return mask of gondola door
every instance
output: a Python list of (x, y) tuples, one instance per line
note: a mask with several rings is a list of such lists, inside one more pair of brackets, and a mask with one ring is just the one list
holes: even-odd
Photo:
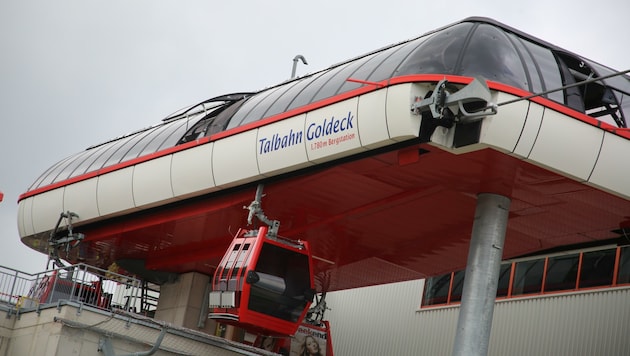
[(310, 251), (306, 242), (285, 240), (280, 238), (269, 238), (267, 225), (255, 230), (240, 230), (215, 272), (212, 283), (212, 291), (209, 299), (212, 310), (209, 317), (223, 322), (237, 325), (247, 330), (277, 335), (293, 335), (304, 318), (311, 304), (314, 293), (314, 283)]

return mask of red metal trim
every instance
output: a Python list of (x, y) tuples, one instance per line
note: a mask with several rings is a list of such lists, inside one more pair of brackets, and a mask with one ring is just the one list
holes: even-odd
[(512, 261), (511, 265), (510, 278), (508, 288), (508, 292), (506, 296), (506, 298), (511, 298), (512, 296), (512, 292), (514, 280), (516, 263)]
[(621, 257), (621, 247), (618, 246), (616, 249), (615, 258), (615, 262), (613, 271), (613, 275), (612, 286), (616, 286), (618, 281), (619, 266)]
[(574, 289), (577, 290), (579, 289), (579, 283), (581, 276), (582, 266), (583, 262), (583, 258), (584, 252), (580, 252), (579, 254), (578, 261), (578, 269), (577, 273), (576, 278)]
[(451, 300), (452, 292), (454, 277), (455, 272), (451, 272), (450, 274), (449, 287), (446, 304), (451, 304)]
[(545, 257), (543, 272), (542, 280), (541, 283), (541, 287), (539, 293), (532, 293), (535, 294), (541, 295), (545, 293), (545, 287), (547, 272), (549, 257)]
[(381, 83), (383, 82), (375, 82), (357, 79), (351, 78), (346, 79), (346, 81), (362, 84), (369, 85), (377, 86), (375, 87), (381, 88), (385, 86), (386, 85)]

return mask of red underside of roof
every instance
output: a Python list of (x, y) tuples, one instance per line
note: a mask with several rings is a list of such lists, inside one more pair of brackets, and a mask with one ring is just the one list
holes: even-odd
[[(630, 223), (630, 202), (589, 186), (491, 149), (459, 155), (454, 155), (431, 146), (415, 144), (404, 148), (265, 183), (262, 206), (268, 218), (280, 221), (280, 236), (309, 241), (313, 251), (317, 290), (338, 290), (420, 278), (465, 267), (478, 193), (505, 194), (512, 199), (504, 252), (504, 259), (555, 247), (610, 239), (619, 236), (611, 231)], [(246, 227), (247, 210), (242, 209), (254, 199), (256, 186), (252, 185), (80, 227), (80, 231), (86, 235), (83, 254), (87, 263), (106, 268), (112, 263), (124, 259), (144, 260), (146, 269), (180, 273), (194, 270), (211, 275), (239, 227)], [(430, 151), (422, 154), (420, 149)]]

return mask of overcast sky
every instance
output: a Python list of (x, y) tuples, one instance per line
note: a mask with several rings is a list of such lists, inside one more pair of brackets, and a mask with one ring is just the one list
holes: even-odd
[(283, 1), (81, 0), (0, 0), (0, 190), (6, 195), (0, 206), (0, 265), (31, 272), (44, 271), (47, 257), (34, 252), (20, 243), (17, 228), (17, 199), (41, 173), (58, 161), (91, 145), (155, 124), (172, 112), (211, 97), (232, 92), (254, 91), (282, 82), (290, 77), (293, 56), (303, 54), (310, 64), (298, 66), (297, 75), (303, 75), (384, 46), (410, 38), (470, 16), (490, 17), (571, 51), (619, 70), (630, 69), (629, 27), (630, 3), (626, 0), (603, 0), (588, 2), (580, 0), (478, 1), (361, 0)]

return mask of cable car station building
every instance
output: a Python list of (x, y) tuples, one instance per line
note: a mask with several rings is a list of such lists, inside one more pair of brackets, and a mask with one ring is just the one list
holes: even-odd
[[(630, 149), (627, 119), (630, 115), (629, 76), (489, 19), (471, 18), (257, 92), (232, 93), (209, 99), (165, 119), (157, 125), (92, 147), (59, 161), (43, 173), (19, 199), (18, 227), (22, 243), (49, 256), (56, 266), (81, 263), (112, 275), (134, 277), (161, 290), (153, 318), (194, 330), (221, 330), (222, 335), (256, 348), (269, 336), (275, 340), (273, 352), (297, 352), (291, 341), (307, 337), (290, 337), (304, 327), (322, 332), (326, 354), (377, 353), (479, 355), (558, 350), (571, 335), (576, 355), (594, 346), (618, 355), (630, 349), (618, 332), (627, 328), (627, 304), (622, 301), (629, 268), (625, 245), (630, 234), (630, 169), (624, 162)], [(600, 325), (611, 325), (609, 349), (571, 329), (577, 323), (562, 326), (557, 303), (583, 312), (598, 305), (603, 316), (615, 307), (617, 314)], [(544, 344), (521, 335), (547, 319), (526, 320), (547, 305), (554, 311), (547, 314), (568, 337), (547, 338)], [(117, 293), (107, 296), (94, 281), (72, 289), (99, 296), (89, 305), (108, 310)], [(343, 312), (369, 302), (365, 287), (374, 286), (375, 306), (359, 315)], [(423, 335), (440, 335), (420, 344), (402, 330), (396, 347), (390, 344), (397, 324), (423, 341)], [(50, 304), (29, 291), (23, 294), (39, 306)], [(366, 323), (369, 315), (380, 315), (380, 323)], [(358, 353), (360, 340), (373, 348)], [(521, 347), (521, 338), (541, 348)], [(334, 309), (325, 315), (326, 303)], [(355, 303), (343, 301), (348, 294)]]

